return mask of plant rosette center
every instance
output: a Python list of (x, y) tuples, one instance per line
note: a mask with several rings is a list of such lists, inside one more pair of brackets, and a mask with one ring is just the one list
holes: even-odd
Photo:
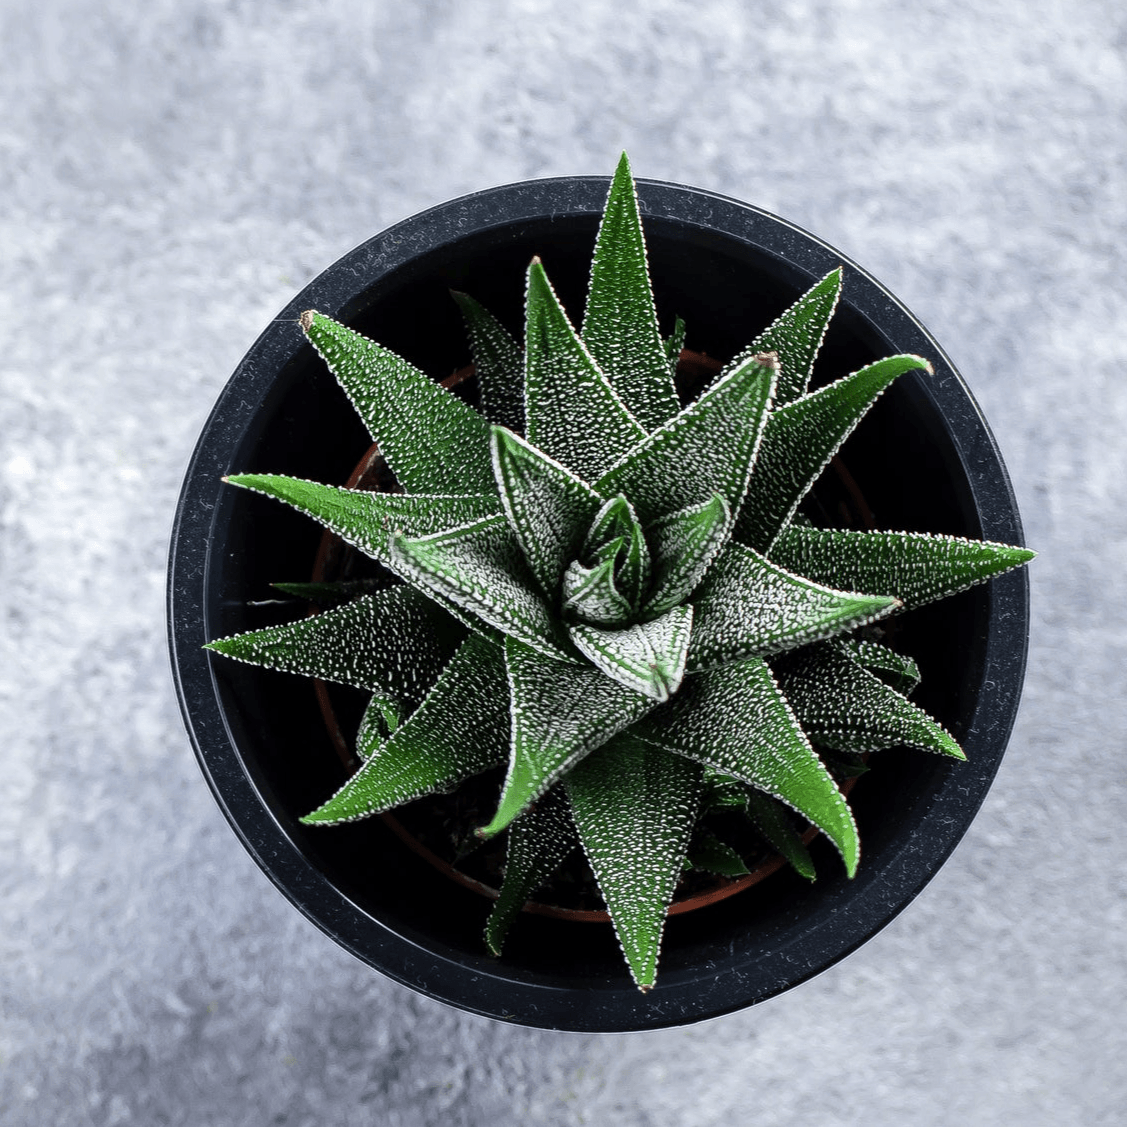
[[(615, 681), (658, 702), (667, 700), (679, 687), (684, 676), (691, 634), (692, 610), (686, 599), (699, 584), (730, 533), (731, 509), (721, 494), (715, 492), (703, 502), (654, 518), (645, 529), (628, 497), (621, 491), (607, 497), (509, 430), (492, 428), (492, 460), (510, 533), (519, 546), (533, 586), (542, 597), (545, 614), (552, 619), (552, 628), (531, 643), (548, 656), (573, 661), (578, 653)], [(412, 567), (411, 548), (401, 544), (403, 567)], [(763, 357), (765, 371), (774, 359)]]
[(885, 357), (811, 391), (812, 367), (844, 283), (840, 268), (816, 283), (720, 371), (697, 398), (682, 407), (672, 381), (687, 333), (679, 318), (667, 337), (659, 331), (636, 193), (624, 155), (611, 185), (596, 241), (583, 324), (574, 327), (537, 259), (527, 269), (523, 343), (467, 294), (454, 294), (467, 325), (481, 396), (480, 413), (390, 350), (313, 310), (300, 323), (364, 421), (402, 492), (366, 492), (270, 474), (232, 474), (226, 481), (291, 504), (379, 563), (383, 579), (362, 594), (332, 583), (278, 585), (333, 606), (314, 617), (209, 643), (209, 649), (239, 660), (360, 688), (371, 695), (355, 741), (361, 768), (331, 797), (311, 796), (307, 826), (333, 825), (377, 814), (503, 765), (504, 782), (482, 839), (507, 831), (504, 882), (485, 927), (485, 944), (496, 954), (521, 906), (580, 847), (602, 894), (631, 974), (642, 991), (654, 985), (664, 919), (684, 872), (746, 873), (737, 840), (716, 836), (711, 814), (739, 820), (809, 880), (816, 874), (800, 830), (808, 822), (829, 837), (852, 877), (861, 858), (857, 828), (837, 780), (857, 772), (860, 754), (905, 746), (963, 759), (955, 739), (909, 697), (920, 676), (914, 662), (885, 643), (869, 624), (989, 579), (1032, 558), (1025, 548), (930, 534), (815, 528), (798, 511), (802, 500), (877, 397), (904, 372), (931, 373), (929, 361), (909, 354)]
[(637, 621), (644, 596), (649, 591), (651, 575), (650, 553), (644, 533), (627, 499), (621, 493), (603, 506), (587, 534), (580, 558), (568, 565), (563, 577), (562, 612), (567, 619), (595, 626), (622, 627)]

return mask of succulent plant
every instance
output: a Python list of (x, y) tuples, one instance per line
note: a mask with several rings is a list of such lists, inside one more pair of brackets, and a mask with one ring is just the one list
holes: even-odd
[(917, 355), (890, 356), (810, 392), (811, 368), (840, 295), (842, 269), (823, 278), (738, 354), (695, 399), (682, 406), (673, 380), (686, 333), (680, 320), (667, 340), (659, 332), (636, 194), (625, 154), (612, 181), (594, 252), (584, 320), (576, 332), (538, 259), (528, 267), (524, 347), (470, 296), (456, 294), (471, 339), (481, 412), (393, 353), (316, 311), (302, 314), (301, 326), (359, 412), (403, 492), (366, 492), (269, 474), (230, 475), (228, 482), (279, 499), (319, 521), (387, 569), (388, 584), (297, 622), (214, 641), (209, 648), (232, 658), (357, 687), (372, 695), (357, 734), (358, 771), (301, 820), (313, 826), (369, 817), (507, 763), (494, 815), (476, 831), (483, 840), (508, 832), (504, 880), (485, 931), (495, 954), (518, 911), (579, 842), (590, 864), (634, 980), (644, 992), (654, 984), (664, 918), (686, 868), (746, 872), (737, 849), (706, 830), (705, 816), (720, 808), (747, 820), (806, 877), (815, 875), (799, 828), (809, 822), (832, 841), (852, 877), (861, 856), (857, 829), (838, 780), (859, 770), (859, 754), (902, 745), (963, 759), (956, 740), (908, 697), (919, 676), (913, 661), (888, 646), (871, 624), (992, 577), (1033, 557), (1023, 548), (939, 535), (816, 528), (798, 506), (862, 416), (897, 375), (931, 366)]

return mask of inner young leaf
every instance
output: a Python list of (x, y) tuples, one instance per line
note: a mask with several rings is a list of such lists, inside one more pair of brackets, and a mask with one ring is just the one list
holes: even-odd
[(492, 452), (495, 475), (506, 515), (547, 600), (554, 604), (558, 598), (564, 572), (583, 550), (588, 528), (604, 504), (603, 498), (567, 469), (504, 428), (493, 427)]
[(617, 551), (588, 568), (574, 560), (566, 571), (562, 583), (562, 610), (566, 620), (576, 620), (599, 626), (612, 626), (628, 624), (634, 608), (631, 603), (618, 589), (615, 579)]
[(660, 702), (668, 699), (679, 687), (684, 674), (691, 633), (693, 607), (684, 605), (672, 609), (656, 619), (619, 628), (600, 628), (583, 622), (569, 627), (569, 634), (575, 646), (609, 677)]
[(649, 548), (641, 526), (630, 502), (620, 493), (605, 503), (596, 515), (584, 542), (581, 560), (593, 566), (608, 560), (613, 560), (615, 587), (632, 608), (637, 606), (650, 581), (651, 563)]

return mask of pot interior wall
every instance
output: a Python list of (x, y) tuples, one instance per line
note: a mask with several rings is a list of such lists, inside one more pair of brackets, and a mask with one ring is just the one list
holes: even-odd
[[(297, 820), (341, 785), (345, 776), (324, 729), (310, 682), (230, 662), (216, 662), (214, 675), (244, 767), (286, 837), (354, 903), (400, 934), (482, 973), (536, 982), (583, 982), (595, 989), (630, 989), (620, 954), (609, 927), (522, 917), (499, 964), (484, 955), (481, 934), (489, 904), (444, 879), (402, 846), (376, 819), (337, 828), (305, 828)], [(478, 298), (516, 333), (522, 327), (523, 272), (532, 254), (539, 254), (573, 320), (580, 320), (596, 216), (565, 216), (492, 228), (413, 261), (333, 313), (440, 379), (471, 359), (459, 315), (447, 291), (461, 289)], [(648, 244), (663, 332), (679, 314), (688, 324), (688, 346), (726, 361), (807, 287), (811, 280), (763, 250), (655, 217), (647, 220)], [(880, 527), (978, 535), (981, 529), (970, 493), (948, 484), (960, 461), (924, 383), (909, 373), (879, 401), (843, 453)], [(216, 523), (232, 530), (223, 552), (209, 558), (209, 638), (288, 621), (296, 608), (273, 605), (272, 581), (308, 579), (321, 528), (278, 502), (226, 486), (218, 493)], [(274, 472), (342, 483), (369, 441), (353, 410), (310, 347), (304, 345), (284, 371), (231, 461), (230, 472)], [(669, 921), (659, 985), (722, 969), (736, 939), (744, 950), (771, 950), (783, 932), (800, 930), (803, 918), (840, 900), (848, 884), (833, 850), (821, 842), (816, 851), (820, 879), (812, 886), (785, 872), (722, 904)], [(902, 618), (895, 644), (918, 659), (925, 679), (916, 698), (960, 738), (980, 679), (964, 672), (982, 665), (988, 590), (978, 589)], [(905, 848), (911, 827), (951, 771), (961, 768), (933, 756), (900, 750), (881, 753), (853, 794), (865, 854), (858, 883), (871, 879), (889, 852)], [(848, 273), (845, 295), (818, 362), (814, 381), (825, 383), (899, 348), (849, 305)]]

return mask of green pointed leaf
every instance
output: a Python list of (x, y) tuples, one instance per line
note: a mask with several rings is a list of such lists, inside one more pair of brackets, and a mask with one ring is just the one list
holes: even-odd
[(685, 323), (682, 318), (676, 317), (673, 333), (665, 342), (666, 355), (671, 380), (676, 376), (682, 350), (685, 348), (686, 330)]
[(586, 567), (574, 560), (564, 574), (562, 585), (563, 602), (562, 608), (568, 618), (595, 625), (612, 626), (628, 622), (633, 609), (630, 602), (618, 590), (615, 579), (615, 555), (610, 556), (592, 567)]
[(897, 652), (886, 645), (865, 639), (842, 638), (842, 644), (853, 659), (900, 694), (908, 697), (920, 682), (920, 673), (916, 662), (910, 657)]
[(648, 526), (669, 513), (698, 504), (719, 492), (735, 514), (742, 503), (763, 430), (773, 386), (776, 362), (770, 354), (753, 357), (707, 390), (705, 394), (648, 437), (593, 485), (604, 497), (623, 492), (630, 500), (643, 526)]
[(749, 787), (739, 779), (710, 767), (705, 767), (706, 794), (705, 807), (710, 810), (746, 810), (751, 791)]
[[(357, 756), (362, 762), (382, 750), (387, 740), (406, 718), (409, 710), (390, 697), (375, 692), (366, 707), (358, 729), (355, 744)], [(433, 686), (427, 685), (426, 692)]]
[(731, 528), (731, 512), (722, 495), (715, 494), (709, 500), (662, 518), (648, 529), (648, 538), (654, 558), (654, 576), (650, 592), (643, 605), (643, 614), (657, 614), (680, 604), (687, 599), (703, 579), (707, 570), (726, 542)]
[(879, 395), (902, 373), (916, 369), (931, 371), (930, 363), (916, 355), (899, 355), (885, 358), (772, 412), (765, 428), (761, 448), (734, 534), (741, 542), (767, 553), (806, 493)]
[(553, 603), (558, 599), (565, 570), (581, 553), (589, 527), (604, 503), (602, 498), (570, 471), (509, 431), (496, 427), (493, 431), (493, 460), (497, 484), (508, 521), (546, 598)]
[(470, 341), (484, 416), (491, 423), (502, 426), (517, 434), (524, 434), (524, 359), (521, 347), (496, 319), (473, 298), (461, 292), (450, 291), (463, 315)]
[(838, 267), (817, 283), (784, 312), (727, 366), (732, 368), (754, 353), (773, 351), (777, 353), (780, 366), (775, 400), (776, 408), (806, 395), (814, 362), (839, 299), (842, 285), (842, 269)]
[(623, 734), (592, 754), (570, 772), (565, 781), (576, 829), (611, 916), (615, 931), (636, 984), (645, 992), (653, 987), (665, 916), (680, 878), (704, 789), (699, 765)]
[(601, 562), (606, 558), (615, 562), (615, 585), (632, 607), (637, 605), (645, 588), (650, 584), (651, 562), (647, 541), (633, 507), (624, 495), (619, 494), (605, 503), (595, 516), (585, 540), (582, 552), (583, 559)]
[(761, 793), (752, 793), (748, 808), (748, 815), (758, 830), (773, 848), (782, 855), (801, 876), (810, 881), (816, 880), (816, 872), (808, 847), (794, 827), (786, 810), (778, 801)]
[(687, 867), (731, 878), (747, 875), (750, 871), (738, 852), (711, 833), (703, 833), (692, 845), (687, 860)]
[(574, 644), (598, 669), (618, 682), (659, 702), (668, 699), (680, 687), (689, 648), (693, 610), (691, 606), (679, 606), (648, 622), (615, 629), (605, 629), (581, 623), (570, 627), (568, 632)]
[(889, 614), (901, 606), (895, 598), (835, 590), (784, 570), (751, 549), (730, 540), (694, 595), (695, 618), (687, 668), (692, 672), (757, 655), (772, 654), (851, 630)]
[(527, 566), (517, 538), (504, 516), (488, 518), (463, 527), (417, 538), (392, 535), (393, 562), (397, 570), (414, 585), (465, 610), (501, 632), (515, 636), (532, 647), (564, 661), (576, 661)]
[(485, 937), (487, 946), (494, 955), (500, 955), (504, 938), (513, 921), (525, 904), (559, 867), (578, 842), (567, 799), (561, 785), (551, 789), (536, 803), (528, 808), (509, 828), (505, 869), (503, 883), (486, 926)]
[[(609, 563), (613, 566), (617, 565), (620, 554), (625, 547), (627, 539), (626, 535), (620, 535), (604, 543), (595, 551), (589, 553), (584, 550), (582, 554), (588, 558), (593, 558), (597, 564)], [(588, 542), (592, 538), (588, 537)]]
[(637, 198), (625, 152), (612, 180), (595, 247), (582, 334), (583, 341), (633, 416), (647, 432), (658, 428), (680, 409), (670, 373), (665, 345), (661, 339), (648, 270), (644, 240)]
[(645, 432), (631, 414), (568, 321), (538, 259), (529, 267), (526, 318), (526, 424), (528, 441), (556, 460), (562, 463), (586, 481), (593, 482), (644, 437)]
[(907, 609), (946, 597), (1030, 561), (1036, 553), (1022, 547), (927, 533), (867, 532), (789, 526), (784, 530), (769, 554), (779, 565), (821, 582), (896, 595)]
[(488, 495), (411, 495), (359, 491), (280, 475), (242, 474), (227, 476), (226, 482), (278, 499), (309, 515), (349, 543), (383, 564), (391, 566), (390, 538), (394, 531), (410, 536), (419, 536), (464, 525), (501, 512), (501, 505), (492, 482)]
[(585, 553), (593, 553), (612, 541), (622, 541), (642, 536), (640, 525), (633, 507), (627, 498), (620, 493), (602, 503), (587, 529), (583, 549)]
[(589, 665), (572, 665), (549, 658), (511, 637), (506, 638), (505, 649), (512, 702), (512, 736), (509, 768), (497, 811), (491, 822), (477, 832), (488, 838), (500, 832), (576, 763), (655, 706), (650, 698), (626, 688)]
[(834, 641), (812, 646), (773, 662), (779, 684), (811, 739), (826, 747), (849, 752), (875, 751), (903, 745), (960, 759), (966, 758), (956, 740), (929, 715), (853, 660), (847, 648)]
[(508, 745), (509, 703), (504, 661), (500, 647), (477, 635), (471, 635), (456, 653), (422, 704), (327, 802), (300, 820), (306, 824), (332, 824), (356, 820), (395, 807), (424, 794), (444, 790), (503, 761)]
[(426, 596), (406, 586), (396, 586), (371, 596), (364, 596), (349, 604), (284, 625), (213, 641), (204, 647), (234, 659), (282, 671), (297, 673), (385, 694), (413, 709), (465, 638), (467, 630)]
[(410, 493), (433, 494), (492, 493), (494, 486), (490, 459), (488, 425), (483, 417), (401, 357), (328, 317), (309, 310), (301, 316), (301, 326), (350, 399), (403, 489)]
[(755, 658), (685, 678), (679, 693), (632, 728), (632, 734), (733, 776), (791, 806), (829, 836), (842, 855), (849, 876), (855, 872), (859, 857), (859, 838), (847, 803), (813, 749), (765, 662)]
[(396, 583), (396, 579), (389, 574), (360, 579), (310, 582), (271, 582), (271, 587), (285, 594), (313, 603), (322, 608), (329, 609), (343, 604), (365, 594), (374, 594)]

